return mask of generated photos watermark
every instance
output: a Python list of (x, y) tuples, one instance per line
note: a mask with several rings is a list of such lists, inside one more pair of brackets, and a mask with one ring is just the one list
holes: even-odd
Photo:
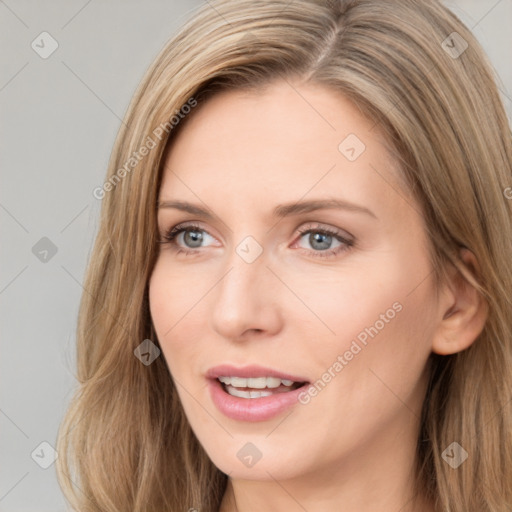
[(157, 145), (157, 138), (160, 142), (166, 133), (166, 136), (186, 115), (190, 113), (193, 107), (197, 106), (197, 101), (192, 96), (186, 103), (170, 117), (168, 121), (161, 123), (158, 127), (153, 130), (152, 134), (147, 136), (143, 143), (138, 150), (133, 152), (126, 162), (107, 180), (100, 187), (96, 187), (93, 191), (93, 196), (99, 200), (103, 199), (107, 193), (114, 189), (119, 182), (136, 167), (138, 163), (154, 149)]
[(349, 348), (342, 355), (338, 355), (336, 359), (320, 378), (299, 394), (298, 401), (304, 405), (310, 403), (311, 399), (319, 394), (333, 378), (343, 370), (355, 356), (361, 352), (363, 348), (367, 346), (369, 339), (375, 338), (396, 316), (403, 308), (402, 304), (397, 301), (389, 308), (384, 313), (380, 314), (379, 319), (375, 321), (373, 325), (364, 329), (353, 339)]

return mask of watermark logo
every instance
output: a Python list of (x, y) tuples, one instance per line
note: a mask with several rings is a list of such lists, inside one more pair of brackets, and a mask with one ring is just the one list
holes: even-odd
[(134, 354), (144, 365), (149, 366), (153, 362), (159, 357), (161, 352), (159, 348), (149, 339), (145, 339), (134, 351)]
[(452, 32), (446, 39), (442, 41), (441, 45), (443, 49), (451, 58), (456, 59), (465, 52), (469, 45), (465, 39), (456, 32)]
[(43, 31), (33, 40), (31, 44), (31, 48), (43, 59), (49, 58), (57, 49), (59, 45), (57, 41), (47, 32)]
[(252, 468), (262, 457), (262, 452), (252, 443), (248, 442), (237, 452), (237, 456), (242, 463), (247, 467)]
[(452, 442), (442, 453), (442, 458), (447, 463), (454, 469), (458, 468), (468, 457), (468, 453), (460, 444), (456, 442)]
[(258, 47), (260, 40), (252, 33), (248, 31), (243, 34), (237, 42), (236, 46), (241, 49), (247, 54), (247, 52), (251, 53), (255, 52)]
[(251, 263), (255, 261), (262, 253), (263, 249), (259, 243), (251, 236), (248, 236), (242, 240), (242, 241), (236, 248), (236, 253), (247, 263)]
[(58, 453), (51, 444), (46, 441), (42, 441), (31, 453), (31, 458), (43, 469), (48, 469), (55, 461), (58, 457)]
[(347, 159), (351, 162), (355, 161), (365, 150), (366, 148), (365, 144), (354, 134), (350, 134), (339, 144), (338, 149)]
[(57, 246), (47, 237), (42, 237), (32, 248), (32, 252), (42, 263), (46, 263), (50, 261), (54, 257), (58, 250)]

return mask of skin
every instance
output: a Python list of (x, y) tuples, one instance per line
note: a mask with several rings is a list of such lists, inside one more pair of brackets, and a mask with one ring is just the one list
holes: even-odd
[[(167, 155), (159, 199), (187, 201), (205, 207), (215, 215), (214, 221), (170, 208), (159, 208), (158, 221), (161, 236), (176, 225), (190, 221), (200, 224), (203, 243), (198, 246), (183, 233), (172, 242), (163, 243), (150, 282), (150, 310), (155, 329), (190, 425), (213, 463), (230, 478), (221, 508), (221, 512), (342, 510), (348, 512), (435, 511), (433, 504), (416, 495), (412, 483), (420, 414), (427, 383), (426, 363), (431, 351), (447, 354), (468, 348), (484, 326), (485, 312), (476, 291), (454, 276), (436, 297), (422, 210), (399, 180), (399, 168), (385, 148), (383, 135), (355, 106), (338, 93), (317, 85), (277, 81), (261, 92), (231, 91), (217, 95), (196, 111), (176, 137)], [(403, 307), (306, 405), (298, 403), (278, 416), (262, 422), (235, 421), (222, 415), (209, 396), (205, 374), (210, 367), (224, 363), (240, 366), (258, 364), (317, 381), (347, 351), (360, 332), (372, 326), (397, 302)], [(375, 216), (348, 210), (325, 209), (278, 219), (270, 216), (275, 205), (316, 198), (339, 198), (370, 209)], [(312, 238), (315, 228), (331, 228), (354, 241), (354, 246), (324, 258), (314, 256), (327, 250)], [(355, 134), (367, 147), (357, 159), (350, 162), (337, 146), (350, 134)], [(247, 263), (235, 250), (246, 236), (252, 236), (264, 251), (253, 263)], [(246, 468), (236, 454), (249, 441), (263, 454), (255, 465)], [(333, 236), (327, 248), (345, 247)], [(477, 265), (469, 251), (460, 254), (469, 263)], [(177, 247), (196, 252), (191, 255), (177, 254)], [(313, 233), (300, 235), (298, 228), (313, 228)]]

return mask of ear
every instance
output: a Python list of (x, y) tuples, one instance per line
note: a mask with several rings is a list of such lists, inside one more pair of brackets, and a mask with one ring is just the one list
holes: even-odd
[[(441, 355), (453, 354), (464, 350), (472, 344), (483, 330), (488, 314), (487, 303), (481, 295), (460, 273), (457, 269), (451, 268), (450, 281), (444, 285), (439, 304), (439, 323), (434, 335), (432, 345), (432, 351)], [(461, 258), (476, 278), (479, 273), (479, 266), (473, 253), (467, 249), (463, 248), (460, 253)]]

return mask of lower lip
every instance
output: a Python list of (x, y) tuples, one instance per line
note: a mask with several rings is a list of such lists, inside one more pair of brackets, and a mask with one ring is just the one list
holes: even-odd
[(273, 395), (265, 397), (247, 399), (233, 396), (226, 392), (223, 388), (221, 383), (216, 379), (209, 379), (209, 392), (214, 403), (221, 413), (230, 418), (241, 421), (247, 421), (254, 422), (267, 420), (276, 416), (297, 403), (299, 394), (303, 391), (306, 385), (289, 392), (277, 393)]

